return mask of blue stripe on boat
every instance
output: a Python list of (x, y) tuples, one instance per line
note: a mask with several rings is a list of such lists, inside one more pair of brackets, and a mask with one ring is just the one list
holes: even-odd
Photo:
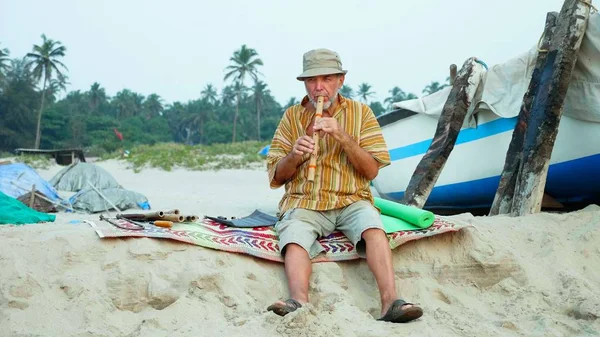
[[(597, 177), (597, 171), (600, 166), (600, 154), (590, 156), (551, 165), (549, 169), (545, 191), (560, 202), (600, 202), (600, 181)], [(495, 176), (476, 180), (434, 187), (427, 201), (425, 208), (449, 208), (447, 209), (490, 207), (493, 201), (501, 176)], [(396, 200), (401, 200), (405, 192), (386, 193), (386, 197)]]
[[(465, 129), (461, 130), (455, 144), (457, 145), (470, 142), (498, 134), (508, 131), (513, 130), (517, 121), (517, 117), (512, 118), (502, 118), (480, 125), (476, 128), (470, 129)], [(391, 160), (394, 161), (418, 155), (425, 154), (433, 140), (431, 139), (389, 150)]]

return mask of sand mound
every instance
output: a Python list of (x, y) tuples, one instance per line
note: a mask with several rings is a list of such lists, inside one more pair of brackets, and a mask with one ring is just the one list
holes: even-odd
[(579, 212), (559, 215), (543, 214), (524, 218), (459, 216), (475, 225), (458, 233), (446, 234), (405, 244), (394, 251), (397, 282), (402, 295), (424, 307), (426, 315), (419, 321), (401, 326), (374, 321), (380, 308), (374, 279), (364, 261), (315, 264), (310, 286), (311, 304), (283, 319), (264, 310), (273, 301), (287, 296), (282, 265), (253, 258), (165, 240), (147, 239), (99, 239), (93, 230), (85, 224), (32, 225), (0, 228), (0, 269), (3, 275), (0, 282), (1, 336), (184, 336), (213, 335), (378, 336), (387, 335), (440, 336), (544, 336), (593, 335), (600, 331), (600, 280), (600, 207), (595, 206)]
[[(265, 311), (269, 303), (288, 296), (282, 264), (172, 241), (146, 238), (102, 239), (85, 223), (71, 220), (94, 219), (98, 216), (59, 213), (56, 223), (18, 226), (0, 226), (0, 336), (94, 336), (376, 336), (600, 336), (600, 206), (591, 206), (581, 211), (565, 214), (541, 214), (520, 218), (498, 217), (474, 217), (468, 214), (454, 216), (472, 224), (470, 228), (408, 243), (394, 250), (394, 262), (398, 288), (403, 297), (422, 306), (426, 314), (419, 320), (405, 325), (378, 322), (379, 299), (375, 281), (365, 261), (315, 264), (310, 286), (311, 304), (283, 318)], [(257, 208), (276, 207), (279, 195), (268, 189), (264, 171), (180, 172), (145, 171), (137, 176), (129, 170), (110, 170), (121, 184), (146, 194), (154, 206), (197, 209), (199, 214), (245, 215)], [(252, 199), (230, 192), (239, 188), (252, 192)], [(121, 164), (111, 162), (103, 165), (115, 168)]]

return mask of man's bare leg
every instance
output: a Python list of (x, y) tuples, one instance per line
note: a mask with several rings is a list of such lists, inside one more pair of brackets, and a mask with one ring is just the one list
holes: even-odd
[(291, 243), (287, 245), (284, 259), (286, 276), (288, 281), (288, 286), (291, 298), (296, 300), (302, 304), (308, 303), (308, 295), (309, 279), (312, 272), (312, 262), (306, 250), (299, 245)]
[[(312, 262), (306, 250), (297, 244), (291, 243), (287, 245), (286, 244), (284, 261), (286, 277), (288, 281), (288, 286), (291, 299), (297, 300), (300, 304), (304, 304), (308, 302), (308, 295), (309, 279), (312, 272)], [(275, 304), (285, 305), (285, 303), (281, 301), (277, 301)]]
[[(388, 238), (383, 230), (372, 228), (363, 232), (362, 237), (366, 244), (366, 257), (368, 265), (376, 280), (380, 294), (381, 300), (381, 317), (386, 313), (394, 301), (398, 298), (396, 290), (391, 250), (389, 246)], [(402, 307), (407, 309), (413, 305), (407, 304)]]

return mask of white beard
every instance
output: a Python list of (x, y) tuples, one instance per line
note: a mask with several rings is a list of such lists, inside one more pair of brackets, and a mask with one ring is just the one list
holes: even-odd
[[(328, 101), (323, 103), (323, 109), (325, 110), (331, 107), (332, 103), (334, 99), (337, 99), (338, 92), (336, 91), (333, 95), (332, 97), (328, 97)], [(315, 108), (317, 107), (317, 101), (309, 96), (310, 100), (310, 101)]]

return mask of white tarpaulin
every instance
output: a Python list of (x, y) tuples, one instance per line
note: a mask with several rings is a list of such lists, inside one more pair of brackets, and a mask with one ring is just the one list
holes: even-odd
[[(479, 93), (476, 97), (469, 116), (477, 113), (482, 110), (490, 109), (497, 115), (508, 118), (518, 116), (524, 95), (528, 87), (536, 60), (537, 54), (537, 45), (529, 51), (506, 62), (494, 66), (484, 73), (483, 88), (478, 88)], [(565, 101), (563, 114), (577, 119), (600, 123), (600, 13), (592, 13), (589, 18), (587, 27), (578, 54), (578, 58), (571, 79)], [(447, 87), (437, 93), (418, 99), (394, 103), (394, 107), (435, 116), (439, 116), (450, 92), (451, 88)], [(466, 124), (472, 126), (471, 119), (467, 118)]]

